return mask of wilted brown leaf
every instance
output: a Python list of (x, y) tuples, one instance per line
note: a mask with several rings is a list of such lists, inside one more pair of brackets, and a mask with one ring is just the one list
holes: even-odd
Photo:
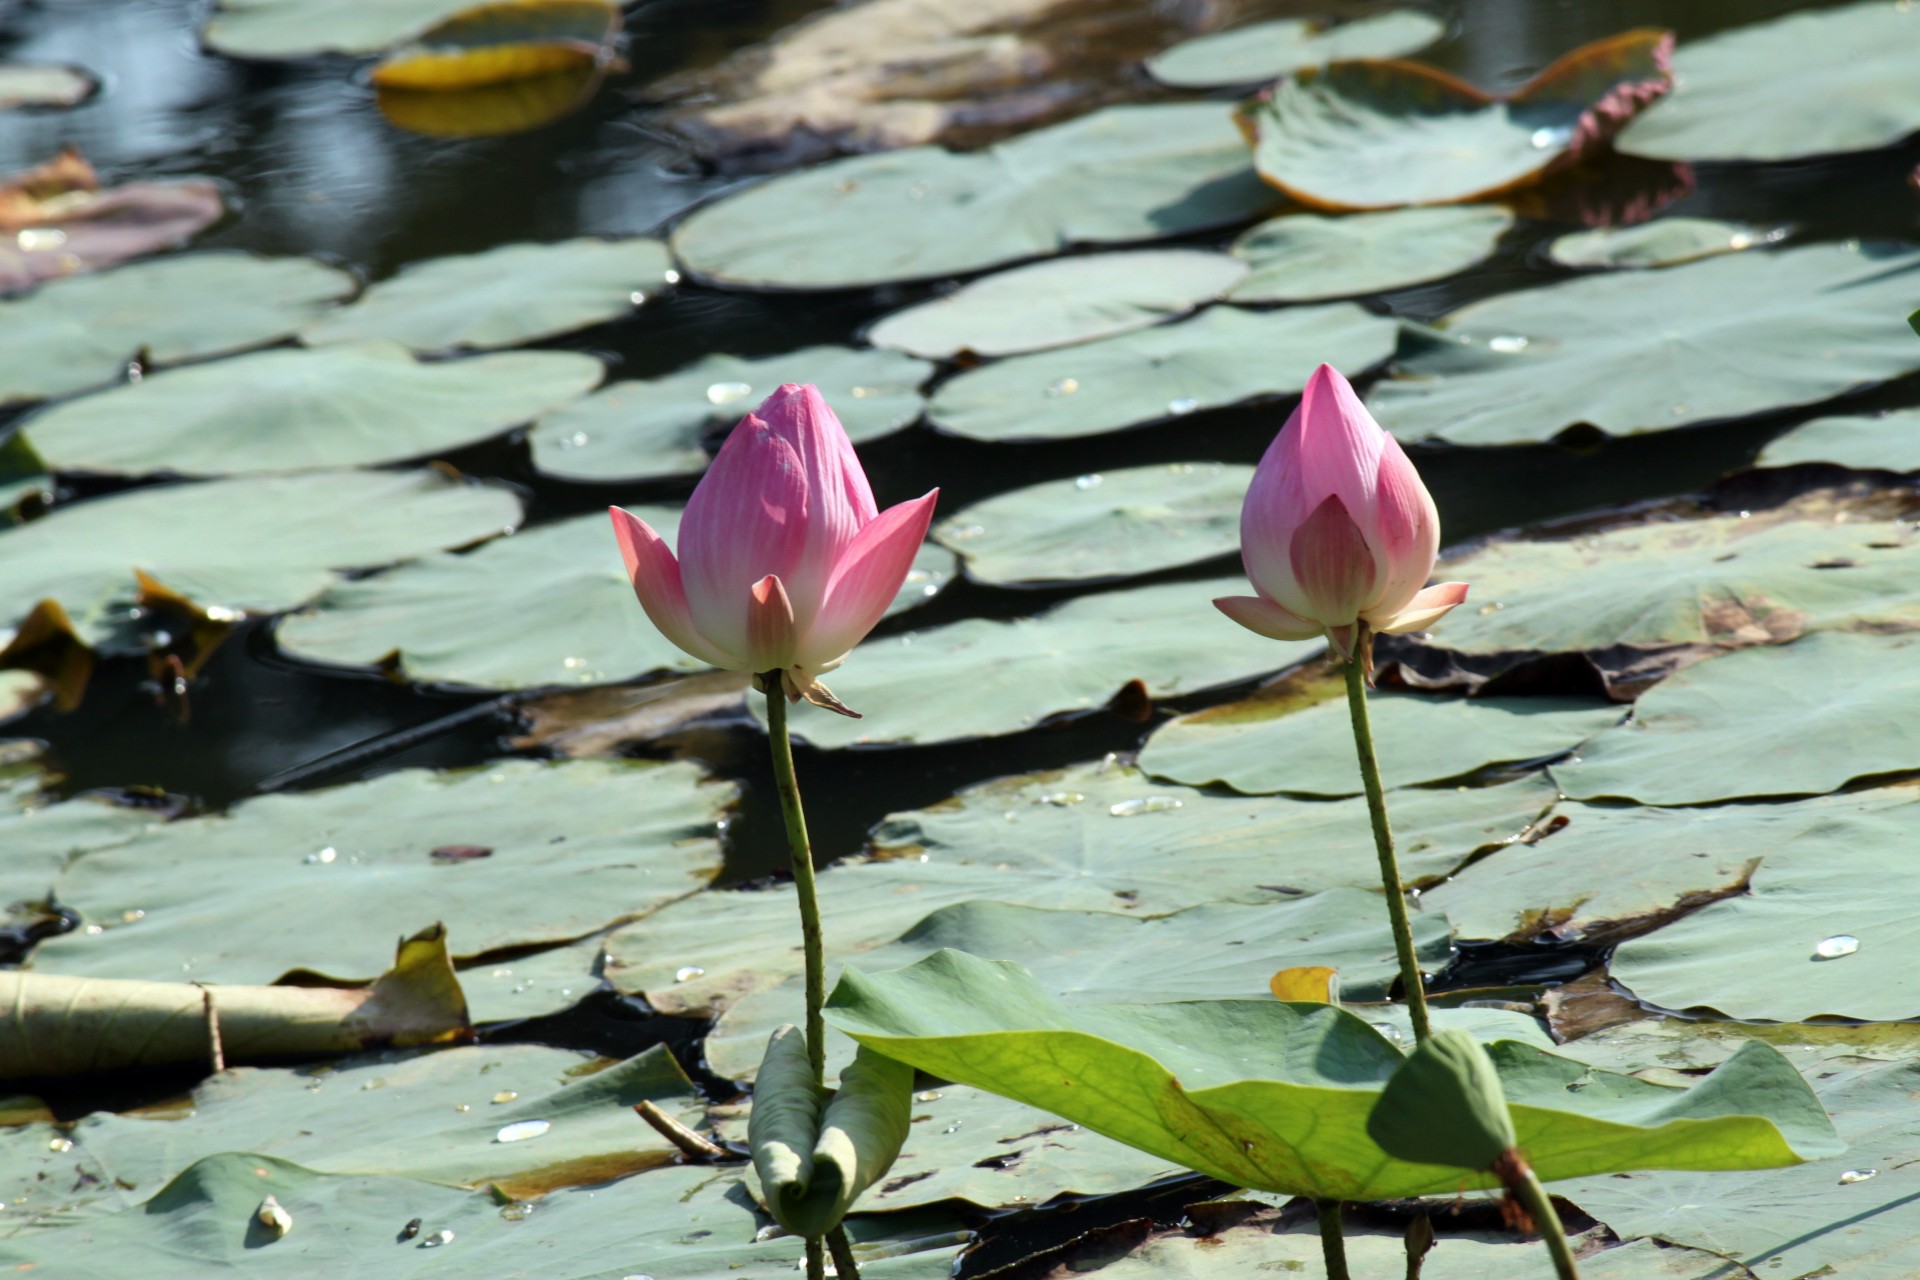
[(157, 182), (133, 182), (102, 190), (94, 168), (71, 146), (51, 160), (33, 168), (0, 177), (0, 291), (20, 291), (48, 279), (93, 271), (185, 242), (224, 216), (224, 203), (215, 183), (197, 179)]

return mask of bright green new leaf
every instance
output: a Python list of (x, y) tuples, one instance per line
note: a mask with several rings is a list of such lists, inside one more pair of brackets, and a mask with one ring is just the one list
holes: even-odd
[(1357, 377), (1392, 353), (1396, 324), (1347, 302), (1263, 313), (1217, 305), (1187, 320), (1074, 346), (1010, 357), (962, 373), (942, 384), (929, 404), (928, 420), (950, 434), (995, 442), (1075, 438), (1179, 418), (1201, 410), (1297, 393), (1320, 362), (1327, 362)]
[(747, 1139), (769, 1211), (788, 1230), (801, 1236), (821, 1236), (836, 1227), (859, 1195), (888, 1172), (909, 1131), (913, 1071), (905, 1064), (863, 1048), (840, 1074), (838, 1089), (824, 1092), (813, 1082), (804, 1035), (789, 1024), (772, 1032), (756, 1083)]
[[(849, 968), (827, 1003), (831, 1021), (858, 1041), (931, 1073), (1002, 1093), (1238, 1186), (1341, 1200), (1447, 1193), (1494, 1183), (1489, 1176), (1392, 1159), (1365, 1134), (1366, 1117), (1402, 1058), (1397, 1050), (1355, 1014), (1332, 1006), (1233, 1001), (1073, 1007), (1060, 1003), (1021, 968), (945, 950), (906, 970), (870, 976)], [(1789, 1165), (1838, 1151), (1831, 1125), (1810, 1090), (1778, 1052), (1753, 1042), (1691, 1090), (1675, 1089), (1605, 1072), (1511, 1041), (1492, 1046), (1521, 1147), (1543, 1181), (1637, 1168), (1751, 1168)]]
[(1416, 1164), (1449, 1165), (1485, 1172), (1518, 1143), (1494, 1061), (1473, 1036), (1458, 1030), (1445, 1030), (1416, 1046), (1387, 1082), (1367, 1120), (1367, 1134), (1394, 1158)]

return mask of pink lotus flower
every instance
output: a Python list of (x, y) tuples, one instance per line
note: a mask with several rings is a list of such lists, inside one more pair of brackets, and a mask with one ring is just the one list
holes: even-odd
[(781, 671), (786, 694), (853, 716), (820, 682), (878, 622), (899, 591), (931, 520), (938, 490), (879, 513), (859, 460), (841, 424), (813, 385), (783, 385), (732, 431), (691, 496), (679, 527), (679, 558), (649, 526), (616, 506), (609, 511), (635, 593), (655, 626), (678, 647), (714, 667), (758, 673)]
[(1325, 633), (1343, 658), (1353, 658), (1361, 624), (1372, 633), (1407, 632), (1427, 627), (1467, 597), (1467, 583), (1452, 582), (1426, 587), (1438, 550), (1438, 517), (1433, 501), (1397, 441), (1377, 425), (1343, 376), (1324, 363), (1312, 375), (1296, 408), (1260, 462), (1243, 506), (1241, 529), (1243, 565), (1258, 595), (1215, 599), (1214, 604), (1231, 619), (1257, 633), (1281, 640), (1303, 640)]

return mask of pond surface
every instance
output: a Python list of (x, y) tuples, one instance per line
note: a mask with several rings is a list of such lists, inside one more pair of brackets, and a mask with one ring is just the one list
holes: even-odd
[[(324, 57), (252, 64), (203, 51), (194, 34), (207, 6), (182, 0), (68, 0), (0, 7), (0, 50), (9, 61), (78, 63), (102, 81), (98, 96), (73, 110), (0, 113), (0, 171), (26, 168), (75, 143), (107, 182), (196, 176), (220, 183), (230, 212), (193, 247), (316, 257), (374, 283), (425, 259), (584, 236), (665, 236), (690, 212), (760, 179), (693, 153), (644, 92), (661, 77), (714, 65), (810, 16), (804, 0), (651, 0), (627, 12), (625, 62), (579, 111), (526, 134), (450, 140), (406, 132), (382, 115), (362, 61)], [(218, 813), (252, 797), (374, 779), (403, 768), (546, 758), (554, 726), (606, 718), (513, 690), (430, 683), (302, 660), (277, 641), (275, 618), (245, 619), (177, 686), (138, 656), (103, 657), (77, 707), (44, 703), (10, 723), (7, 736), (40, 740), (58, 794), (140, 790), (185, 813)], [(1837, 404), (1784, 401), (1684, 429), (1613, 435), (1585, 426), (1498, 448), (1429, 441), (1408, 448), (1439, 504), (1447, 546), (1464, 552), (1491, 535), (1587, 532), (1671, 517), (1846, 509), (1867, 520), (1907, 514), (1901, 468), (1748, 470), (1768, 442), (1811, 419), (1920, 408), (1920, 376), (1873, 376)], [(1271, 664), (998, 736), (798, 753), (820, 862), (860, 853), (883, 818), (878, 844), (909, 852), (994, 836), (999, 797), (955, 794), (999, 778), (1132, 755), (1167, 718), (1244, 697), (1287, 658)], [(1029, 486), (1160, 464), (1257, 462), (1291, 404), (1281, 395), (1088, 438), (998, 443), (916, 425), (860, 447), (881, 507), (941, 487), (940, 518)], [(818, 344), (857, 346), (879, 317), (952, 291), (952, 279), (811, 292), (724, 290), (685, 278), (622, 319), (531, 343), (533, 350), (587, 352), (607, 364), (607, 380), (660, 378), (708, 356), (764, 357)], [(1920, 239), (1919, 139), (1877, 149), (1765, 163), (1698, 162), (1639, 214), (1739, 222), (1802, 246)], [(1671, 26), (1684, 44), (1781, 14), (1836, 6), (1745, 0), (1465, 0), (1432, 6), (1449, 31), (1418, 58), (1495, 92), (1514, 90), (1568, 49), (1638, 26)], [(787, 858), (760, 731), (746, 715), (723, 710), (642, 740), (602, 743), (641, 759), (687, 761), (742, 788), (737, 811), (723, 826), (721, 886), (779, 879)], [(1581, 914), (1582, 926), (1464, 935), (1440, 985), (1490, 990), (1599, 979), (1615, 945), (1645, 930), (1605, 926), (1646, 917), (1652, 901)], [(1547, 251), (1581, 222), (1535, 208), (1471, 269), (1359, 298), (1368, 313), (1425, 325), (1467, 305), (1577, 279)], [(525, 502), (521, 536), (606, 508), (684, 502), (693, 477), (574, 483), (538, 471), (524, 430), (432, 455), (467, 476), (503, 484)], [(1564, 742), (1476, 756), (1468, 768), (1410, 778), (1420, 786), (1562, 758), (1566, 793), (1598, 802), (1696, 803), (1825, 793), (1857, 778), (1747, 791), (1716, 775), (1702, 795), (1655, 796), (1608, 744), (1565, 762), (1585, 728)], [(652, 1016), (636, 997), (662, 992), (644, 973), (562, 1015), (526, 1025), (522, 1038), (630, 1053), (665, 1040), (697, 1067), (701, 1021)], [(1116, 576), (1001, 586), (957, 576), (934, 599), (882, 622), (876, 645), (970, 618), (1007, 622), (1113, 588)], [(1579, 657), (1611, 649), (1585, 636), (1546, 661), (1496, 674), (1492, 694), (1577, 700), (1588, 714), (1659, 679)], [(1406, 659), (1402, 683), (1479, 687), (1491, 641)], [(1776, 1015), (1763, 997), (1717, 1007), (1677, 977), (1668, 1005), (1782, 1021), (1855, 1011), (1818, 1005)], [(55, 511), (164, 480), (60, 474)], [(1235, 555), (1134, 574), (1131, 586), (1198, 583), (1239, 573)], [(1132, 60), (1106, 69), (1105, 99), (1168, 100)], [(1487, 570), (1515, 594), (1578, 571), (1493, 563)], [(1735, 870), (1774, 838), (1743, 831), (1712, 853)], [(1261, 793), (1201, 764), (1194, 775), (1148, 768), (1160, 780)], [(1076, 1221), (1169, 1214), (1165, 1191)], [(675, 954), (628, 960), (701, 976), (722, 966)], [(1845, 626), (1902, 631), (1920, 620), (1855, 610)], [(1224, 250), (1245, 227), (1180, 236), (1178, 246)], [(1904, 740), (1873, 772), (1909, 776), (1920, 764)], [(1920, 1016), (1920, 1003), (1895, 1001), (1856, 1015), (1889, 1021)], [(1704, 887), (1682, 880), (1651, 892), (1662, 911)], [(1178, 5), (1171, 27), (1206, 31), (1218, 17)], [(530, 949), (583, 932), (560, 929), (504, 953), (503, 969)], [(1683, 550), (1636, 548), (1653, 577)], [(1634, 956), (1650, 986), (1678, 959)], [(1025, 1251), (1016, 1232), (980, 1256), (1004, 1261)], [(1457, 922), (1470, 911), (1445, 899), (1445, 863), (1429, 886)], [(1814, 589), (1772, 594), (1818, 616)], [(1580, 907), (1520, 899), (1532, 887), (1496, 900), (1524, 909)], [(1237, 20), (1305, 10), (1237, 5)], [(1077, 1231), (1042, 1221), (1031, 1229), (1048, 1241)], [(1355, 380), (1370, 402), (1387, 369)], [(1867, 934), (1841, 918), (1816, 933)], [(1604, 832), (1607, 818), (1581, 817), (1575, 827)], [(1079, 840), (1051, 827), (1027, 840)], [(1172, 894), (1159, 911), (1206, 901)], [(31, 427), (34, 405), (4, 412)], [(1288, 688), (1313, 685), (1311, 665)]]

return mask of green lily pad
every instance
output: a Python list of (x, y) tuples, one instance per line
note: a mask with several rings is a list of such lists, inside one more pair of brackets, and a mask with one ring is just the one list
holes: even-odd
[(673, 1163), (677, 1152), (635, 1119), (629, 1107), (648, 1099), (688, 1123), (698, 1123), (703, 1110), (692, 1087), (664, 1047), (588, 1074), (581, 1054), (531, 1045), (502, 1045), (364, 1056), (300, 1070), (239, 1068), (216, 1074), (192, 1091), (185, 1116), (169, 1109), (158, 1116), (98, 1111), (66, 1130), (36, 1124), (5, 1133), (8, 1205), (32, 1209), (50, 1186), (78, 1185), (60, 1200), (63, 1223), (112, 1211), (132, 1200), (125, 1188), (150, 1194), (199, 1156), (235, 1149), (302, 1164), (318, 1172), (376, 1174), (474, 1190), (492, 1182), (513, 1199), (531, 1199), (566, 1186), (597, 1182)]
[(1513, 213), (1501, 206), (1475, 205), (1459, 207), (1416, 208), (1334, 217), (1297, 213), (1271, 219), (1240, 235), (1230, 252), (1249, 263), (1252, 273), (1228, 294), (1232, 301), (1246, 303), (1317, 301), (1377, 293), (1451, 276), (1485, 260), (1514, 222)]
[(1397, 325), (1352, 304), (1341, 303), (1260, 313), (1219, 305), (1184, 321), (1075, 346), (1007, 358), (962, 373), (939, 386), (928, 408), (930, 422), (951, 434), (995, 442), (1081, 437), (1181, 417), (1196, 411), (1297, 393), (1320, 362), (1330, 363), (1356, 376), (1391, 355)]
[(154, 821), (154, 813), (86, 797), (58, 803), (47, 803), (41, 796), (47, 781), (37, 762), (29, 759), (0, 764), (0, 841), (9, 852), (0, 873), (0, 920), (5, 918), (14, 904), (45, 902), (68, 864), (76, 855), (120, 844), (133, 838)]
[[(1920, 16), (1894, 5), (1868, 2), (1787, 15), (1682, 44), (1674, 59), (1676, 92), (1620, 134), (1619, 149), (1650, 158), (1697, 161), (1774, 161), (1887, 146), (1920, 129), (1920, 89), (1910, 71), (1920, 53)], [(1807, 102), (1820, 102), (1819, 112), (1798, 109)]]
[(776, 356), (748, 359), (718, 353), (658, 379), (614, 382), (591, 397), (544, 416), (528, 434), (536, 470), (556, 478), (594, 482), (699, 475), (707, 465), (706, 439), (732, 427), (783, 382), (810, 382), (817, 386), (857, 445), (912, 425), (925, 407), (919, 388), (933, 372), (930, 363), (889, 352), (818, 345)]
[(1846, 1154), (1789, 1169), (1709, 1175), (1665, 1172), (1587, 1179), (1556, 1189), (1622, 1234), (1651, 1236), (1736, 1259), (1756, 1275), (1805, 1276), (1842, 1275), (1851, 1280), (1903, 1280), (1920, 1269), (1920, 1242), (1912, 1229), (1912, 1205), (1920, 1190), (1920, 1127), (1912, 1099), (1920, 1087), (1920, 1067), (1910, 1061), (1893, 1063), (1841, 1062), (1823, 1066), (1814, 1085), (1849, 1148)]
[[(935, 909), (976, 900), (1015, 902), (1031, 907), (1158, 916), (1209, 903), (1275, 904), (1300, 895), (1377, 886), (1377, 870), (1364, 801), (1311, 802), (1223, 795), (1150, 782), (1135, 769), (1089, 765), (984, 783), (930, 808), (891, 816), (874, 830), (875, 860), (830, 866), (818, 875), (823, 929), (831, 955), (844, 958), (894, 940)], [(760, 890), (708, 891), (672, 905), (609, 936), (607, 977), (668, 1013), (711, 1016), (739, 998), (799, 974), (798, 912), (789, 886)], [(1414, 884), (1438, 881), (1479, 855), (1515, 839), (1554, 803), (1554, 790), (1538, 778), (1468, 791), (1412, 791), (1394, 797), (1403, 874)]]
[(1497, 98), (1443, 72), (1406, 60), (1353, 60), (1300, 69), (1242, 108), (1243, 125), (1253, 141), (1255, 165), (1264, 179), (1298, 201), (1316, 208), (1342, 210), (1456, 203), (1495, 196), (1532, 182), (1590, 151), (1671, 85), (1663, 64), (1669, 33), (1641, 29), (1595, 42), (1565, 55), (1507, 98)]
[(510, 244), (476, 254), (447, 256), (414, 264), (388, 280), (372, 285), (358, 300), (302, 329), (301, 339), (309, 345), (389, 339), (421, 352), (510, 347), (608, 322), (625, 315), (674, 278), (665, 244), (648, 238), (609, 240), (582, 238), (550, 244)]
[[(908, 969), (872, 976), (850, 968), (827, 1002), (831, 1022), (858, 1041), (941, 1077), (990, 1089), (1240, 1187), (1342, 1200), (1448, 1193), (1493, 1182), (1488, 1175), (1393, 1160), (1366, 1137), (1366, 1115), (1403, 1056), (1362, 1018), (1340, 1007), (1229, 1000), (1166, 1004), (1066, 1005), (1020, 967), (944, 950)], [(1741, 1168), (1789, 1165), (1837, 1151), (1831, 1126), (1805, 1083), (1777, 1052), (1753, 1042), (1690, 1091), (1602, 1072), (1509, 1039), (1491, 1045), (1523, 1150), (1543, 1181), (1643, 1167)]]
[(234, 57), (260, 59), (297, 59), (332, 53), (352, 55), (376, 54), (417, 35), (475, 4), (473, 0), (341, 0), (222, 0), (201, 31), (202, 39), (212, 49)]
[(594, 935), (579, 941), (500, 960), (479, 959), (459, 968), (456, 974), (466, 997), (469, 1017), (475, 1025), (545, 1016), (571, 1008), (600, 987), (604, 947), (604, 936)]
[(1881, 416), (1837, 416), (1816, 418), (1781, 435), (1763, 449), (1754, 464), (1760, 467), (1781, 467), (1812, 463), (1842, 466), (1858, 470), (1877, 470), (1907, 473), (1920, 470), (1920, 410), (1896, 410)]
[[(1290, 793), (1338, 797), (1362, 794), (1347, 700), (1338, 698), (1283, 715), (1269, 702), (1232, 703), (1176, 719), (1156, 730), (1140, 755), (1141, 765), (1150, 775), (1196, 785), (1221, 783), (1245, 794)], [(1591, 736), (1618, 723), (1624, 714), (1618, 705), (1565, 698), (1451, 698), (1389, 693), (1370, 697), (1371, 721), (1385, 787), (1394, 788), (1453, 779), (1495, 764), (1513, 764), (1565, 754)]]
[(1178, 88), (1221, 88), (1270, 82), (1301, 68), (1344, 59), (1401, 57), (1432, 44), (1445, 32), (1445, 24), (1430, 15), (1414, 10), (1392, 10), (1332, 27), (1299, 19), (1284, 19), (1257, 23), (1184, 41), (1147, 60), (1147, 69), (1157, 81)]
[(1642, 525), (1572, 539), (1494, 542), (1446, 565), (1446, 575), (1471, 581), (1476, 602), (1450, 613), (1432, 642), (1444, 649), (1479, 655), (1516, 651), (1598, 654), (1615, 646), (1651, 651), (1678, 646), (1736, 647), (1791, 639), (1809, 630), (1842, 628), (1888, 630), (1920, 627), (1920, 599), (1912, 590), (1920, 547), (1910, 527), (1900, 523), (1731, 516)]
[(1643, 930), (1649, 924), (1709, 899), (1739, 891), (1753, 870), (1801, 840), (1824, 839), (1833, 821), (1831, 811), (1806, 804), (1723, 805), (1688, 809), (1600, 807), (1567, 802), (1539, 827), (1545, 838), (1510, 843), (1422, 894), (1423, 908), (1446, 914), (1463, 938), (1528, 940), (1548, 932), (1560, 939), (1600, 939)]
[(976, 280), (954, 292), (882, 318), (866, 335), (872, 344), (935, 359), (951, 359), (963, 353), (997, 356), (1040, 350), (1138, 330), (1187, 313), (1224, 295), (1247, 274), (1246, 266), (1220, 254), (1185, 248), (1089, 254), (1047, 260)]
[[(1063, 1195), (1098, 1195), (1130, 1190), (1181, 1172), (1180, 1168), (1042, 1112), (980, 1090), (949, 1085), (915, 1094), (909, 1136), (885, 1180), (862, 1196), (858, 1207), (864, 1212), (894, 1211), (960, 1200), (989, 1210), (1040, 1205)], [(716, 1108), (714, 1131), (721, 1140), (745, 1141), (747, 1108)]]
[(50, 281), (28, 296), (0, 301), (0, 404), (57, 397), (117, 379), (142, 350), (146, 366), (178, 363), (270, 344), (290, 335), (356, 287), (352, 275), (307, 258), (258, 258), (237, 252), (208, 252), (165, 257), (97, 273)]
[(1785, 229), (1759, 230), (1745, 224), (1695, 217), (1667, 217), (1633, 226), (1599, 228), (1562, 235), (1548, 245), (1549, 256), (1562, 265), (1579, 268), (1662, 268), (1773, 243), (1785, 237)]
[(1375, 386), (1368, 403), (1380, 423), (1402, 439), (1436, 438), (1476, 445), (1550, 440), (1568, 427), (1583, 422), (1614, 436), (1634, 435), (1820, 401), (1920, 369), (1920, 346), (1900, 319), (1920, 285), (1920, 252), (1827, 244), (1775, 251), (1731, 254), (1653, 273), (1600, 274), (1486, 300), (1451, 313), (1438, 336), (1404, 347), (1395, 365), (1399, 376)]
[(1167, 238), (1251, 220), (1277, 203), (1248, 166), (1245, 144), (1221, 105), (1206, 102), (1112, 107), (974, 152), (956, 153), (929, 146), (845, 159), (770, 180), (699, 210), (679, 226), (672, 239), (673, 252), (688, 269), (714, 283), (781, 289), (849, 288), (962, 274), (1057, 252), (1068, 244), (1111, 244)]
[[(346, 666), (377, 665), (395, 659), (399, 673), (412, 680), (501, 689), (606, 683), (664, 671), (698, 671), (706, 665), (677, 648), (652, 625), (634, 597), (605, 515), (598, 511), (495, 540), (469, 552), (434, 555), (377, 575), (335, 582), (308, 610), (280, 622), (275, 635), (283, 650), (302, 659)], [(896, 613), (929, 600), (954, 576), (953, 558), (942, 547), (924, 546), (889, 612)], [(631, 509), (671, 543), (677, 536), (680, 508), (639, 505)]]
[[(930, 743), (1020, 732), (1050, 718), (1098, 709), (1130, 681), (1140, 680), (1150, 698), (1170, 697), (1253, 677), (1303, 659), (1320, 649), (1314, 642), (1279, 643), (1237, 628), (1206, 603), (1214, 596), (1241, 589), (1241, 579), (1219, 579), (1081, 596), (1036, 617), (1004, 621), (968, 619), (935, 628), (868, 640), (856, 648), (830, 681), (836, 695), (865, 718), (857, 720), (822, 713), (796, 717), (793, 732), (816, 747), (833, 748), (874, 743)], [(966, 679), (930, 679), (930, 673), (964, 670)]]
[(1215, 463), (1179, 463), (1138, 467), (1049, 482), (1001, 494), (955, 513), (935, 528), (934, 539), (960, 553), (972, 579), (1003, 585), (1134, 576), (1228, 555), (1238, 549), (1240, 510), (1254, 470), (1249, 466)]
[[(523, 1280), (527, 1277), (619, 1277), (642, 1265), (656, 1280), (732, 1280), (743, 1275), (783, 1275), (799, 1267), (803, 1243), (796, 1237), (758, 1238), (762, 1223), (735, 1172), (698, 1166), (663, 1168), (598, 1187), (558, 1192), (512, 1213), (492, 1191), (463, 1191), (401, 1177), (323, 1174), (274, 1157), (224, 1152), (195, 1162), (138, 1206), (31, 1238), (0, 1242), (0, 1262), (55, 1280), (179, 1280), (179, 1276), (372, 1276), (404, 1280), (456, 1272), (465, 1280)], [(922, 1252), (862, 1261), (862, 1273), (878, 1280), (944, 1280), (954, 1263), (951, 1237), (922, 1242)], [(254, 1221), (269, 1194), (288, 1213), (292, 1227), (280, 1238)], [(875, 1234), (870, 1220), (848, 1223), (856, 1241)], [(402, 1229), (415, 1217), (421, 1224), (411, 1238)]]
[(1823, 631), (1784, 645), (1741, 650), (1681, 670), (1639, 698), (1632, 722), (1593, 736), (1576, 758), (1554, 769), (1563, 790), (1572, 798), (1627, 797), (1649, 804), (1689, 804), (1744, 797), (1816, 794), (1833, 791), (1854, 778), (1920, 768), (1920, 740), (1902, 717), (1891, 713), (1910, 689), (1920, 693), (1920, 670), (1911, 639)]
[[(37, 970), (85, 975), (266, 983), (299, 968), (344, 978), (371, 978), (389, 964), (393, 939), (438, 920), (445, 922), (458, 957), (575, 939), (694, 892), (720, 869), (714, 824), (734, 798), (733, 787), (702, 784), (694, 765), (603, 761), (511, 762), (459, 773), (408, 770), (325, 791), (251, 799), (225, 815), (181, 820), (75, 862), (57, 885), (61, 900), (92, 921), (118, 921), (129, 911), (144, 912), (137, 922), (100, 933), (75, 932), (44, 942), (33, 955)], [(432, 851), (453, 846), (488, 848), (488, 856), (443, 860)]]
[[(1920, 886), (1905, 857), (1914, 818), (1913, 792), (1902, 788), (1778, 806), (1753, 853), (1761, 859), (1747, 892), (1706, 906), (1651, 934), (1623, 944), (1614, 957), (1612, 974), (1642, 999), (1668, 1009), (1711, 1008), (1736, 1018), (1797, 1021), (1823, 1014), (1890, 1022), (1920, 1016), (1920, 980), (1915, 977), (1920, 950), (1920, 927), (1902, 906)], [(1761, 822), (1745, 816), (1743, 824), (1757, 828)]]
[(159, 472), (212, 475), (374, 465), (430, 456), (488, 438), (594, 388), (603, 372), (597, 359), (569, 352), (506, 353), (453, 362), (418, 363), (403, 347), (385, 341), (348, 344), (319, 351), (277, 350), (156, 374), (135, 383), (57, 405), (33, 417), (25, 426), (36, 450), (55, 470), (139, 475)]
[(65, 609), (82, 639), (98, 646), (133, 615), (137, 569), (203, 606), (233, 613), (278, 612), (302, 606), (335, 580), (335, 570), (395, 562), (506, 531), (519, 522), (519, 502), (510, 492), (431, 472), (330, 471), (286, 476), (250, 477), (139, 489), (56, 508), (41, 519), (0, 531), (0, 596), (13, 602), (13, 625), (40, 599), (56, 599)]
[[(1340, 887), (1279, 904), (1213, 903), (1143, 920), (1109, 911), (1061, 911), (995, 901), (970, 901), (942, 907), (928, 915), (898, 940), (856, 957), (862, 972), (900, 970), (947, 948), (984, 960), (1020, 960), (1036, 984), (1068, 1005), (1147, 1004), (1199, 1000), (1249, 1001), (1266, 996), (1270, 978), (1279, 969), (1308, 964), (1338, 968), (1343, 1000), (1383, 1001), (1399, 972), (1387, 915), (1378, 892)], [(731, 1079), (753, 1079), (769, 1032), (804, 1015), (803, 979), (795, 977), (778, 986), (756, 991), (728, 1006), (705, 1041), (705, 1058), (714, 1072)], [(1414, 917), (1415, 954), (1427, 972), (1443, 968), (1450, 954), (1450, 930), (1443, 916), (1424, 914)], [(835, 1033), (827, 1047), (830, 1070), (851, 1060), (853, 1045)], [(838, 966), (829, 966), (829, 981), (836, 979)]]

